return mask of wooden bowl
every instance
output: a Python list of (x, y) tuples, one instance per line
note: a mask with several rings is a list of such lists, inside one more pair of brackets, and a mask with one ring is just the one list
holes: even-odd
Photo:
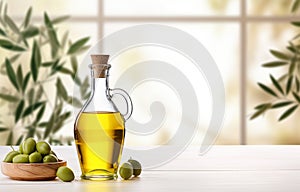
[(12, 179), (16, 180), (35, 181), (52, 180), (56, 178), (56, 172), (58, 168), (62, 166), (66, 166), (66, 161), (59, 160), (59, 162), (49, 163), (10, 163), (2, 162), (1, 165), (1, 170), (3, 174), (11, 178)]

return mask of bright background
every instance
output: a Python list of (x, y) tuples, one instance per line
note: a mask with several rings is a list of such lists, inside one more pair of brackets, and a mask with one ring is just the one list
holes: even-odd
[[(33, 6), (35, 22), (43, 22), (43, 12), (47, 11), (51, 17), (69, 14), (72, 18), (60, 27), (70, 31), (70, 35), (74, 40), (86, 36), (91, 36), (90, 44), (95, 43), (100, 39), (120, 29), (139, 24), (150, 23), (164, 24), (178, 28), (190, 34), (196, 38), (206, 47), (217, 63), (225, 85), (226, 97), (226, 113), (223, 127), (217, 140), (217, 144), (300, 144), (300, 130), (296, 114), (279, 124), (276, 119), (280, 113), (269, 113), (263, 117), (250, 121), (249, 117), (253, 112), (253, 107), (268, 98), (257, 86), (257, 81), (268, 82), (269, 70), (261, 67), (262, 63), (273, 59), (268, 50), (273, 49), (282, 49), (296, 32), (296, 28), (289, 25), (289, 21), (295, 19), (295, 15), (291, 15), (289, 10), (292, 0), (183, 0), (92, 0), (87, 1), (61, 0), (44, 1), (34, 0), (20, 1), (16, 0), (7, 1), (10, 16), (20, 21), (29, 6)], [(159, 51), (155, 48), (147, 47), (141, 49), (134, 49), (124, 53), (114, 61), (116, 65), (123, 62), (125, 67), (131, 63), (143, 58), (149, 58), (156, 54), (154, 58), (166, 59), (171, 63), (177, 63), (180, 56), (173, 55), (166, 50)], [(193, 84), (197, 93), (204, 93), (199, 96), (201, 109), (211, 110), (211, 104), (204, 78), (202, 81)], [(152, 137), (148, 143), (158, 144), (171, 136), (174, 131), (169, 126), (163, 135)], [(72, 122), (61, 130), (60, 134), (73, 135)], [(206, 127), (211, 116), (205, 114), (199, 127)], [(204, 132), (200, 130), (192, 143), (199, 144)], [(144, 94), (137, 94), (132, 96), (138, 98)], [(68, 91), (72, 91), (71, 83)], [(141, 115), (142, 119), (147, 117)], [(172, 122), (168, 125), (172, 127)]]

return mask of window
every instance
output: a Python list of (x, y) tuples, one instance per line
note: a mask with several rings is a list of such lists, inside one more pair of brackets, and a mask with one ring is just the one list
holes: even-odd
[[(107, 0), (73, 1), (69, 0), (63, 1), (56, 0), (47, 5), (42, 1), (26, 1), (9, 0), (10, 11), (19, 20), (24, 13), (24, 7), (33, 6), (35, 21), (42, 21), (42, 13), (45, 9), (51, 16), (66, 14), (72, 15), (71, 20), (64, 27), (70, 30), (71, 35), (74, 39), (84, 36), (91, 36), (92, 43), (117, 30), (138, 24), (151, 23), (158, 23), (176, 27), (196, 37), (208, 50), (216, 61), (225, 84), (226, 98), (226, 113), (223, 127), (217, 140), (217, 144), (278, 144), (299, 143), (300, 139), (299, 129), (297, 123), (296, 115), (282, 123), (277, 123), (276, 119), (271, 114), (253, 121), (249, 121), (249, 114), (253, 111), (253, 107), (263, 100), (265, 96), (256, 85), (257, 81), (262, 81), (266, 82), (270, 71), (261, 68), (260, 64), (273, 58), (267, 53), (270, 48), (278, 49), (282, 48), (295, 32), (294, 28), (287, 23), (298, 18), (290, 14), (289, 10), (292, 0), (201, 0), (166, 0), (162, 1), (156, 0)], [(124, 53), (123, 58), (128, 63), (133, 54), (138, 53), (148, 54), (155, 49), (150, 47), (143, 50), (134, 50)], [(205, 127), (210, 117), (204, 117), (207, 119), (200, 126)], [(199, 130), (199, 137), (204, 133)], [(119, 57), (115, 62), (121, 62)], [(164, 58), (162, 54), (159, 58)]]

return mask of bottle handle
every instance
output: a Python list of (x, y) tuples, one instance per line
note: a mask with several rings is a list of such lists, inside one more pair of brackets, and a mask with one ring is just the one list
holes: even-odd
[(114, 89), (109, 89), (109, 90), (111, 97), (111, 99), (114, 95), (118, 95), (122, 96), (126, 103), (127, 108), (126, 113), (123, 114), (121, 113), (123, 116), (125, 121), (126, 121), (131, 117), (133, 110), (133, 106), (132, 101), (128, 93), (124, 90), (120, 88), (116, 88)]

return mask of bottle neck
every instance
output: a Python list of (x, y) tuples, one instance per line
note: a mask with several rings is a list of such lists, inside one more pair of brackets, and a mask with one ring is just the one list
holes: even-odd
[(107, 78), (92, 78), (91, 83), (92, 95), (94, 98), (101, 99), (107, 99), (108, 93), (108, 82)]

